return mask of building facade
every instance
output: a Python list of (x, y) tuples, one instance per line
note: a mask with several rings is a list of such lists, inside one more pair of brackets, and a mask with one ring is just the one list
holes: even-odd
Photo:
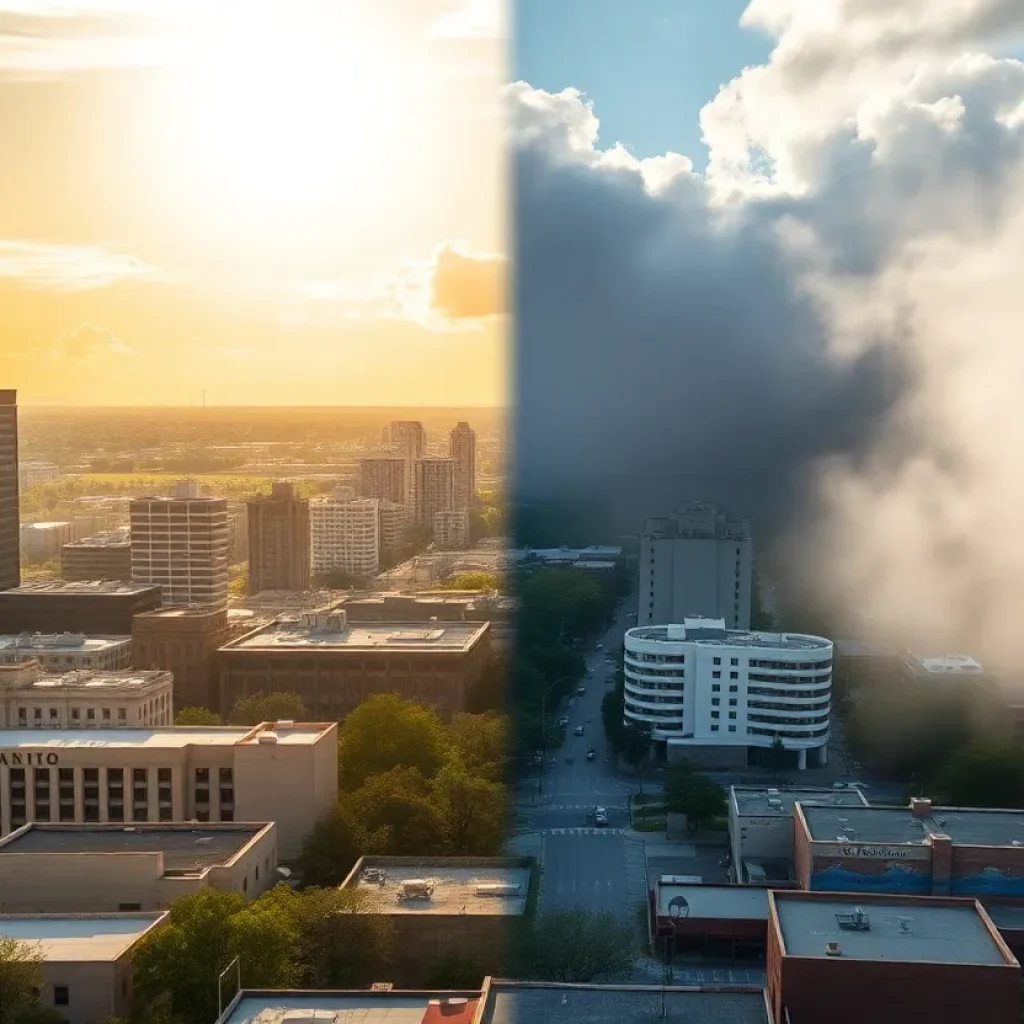
[(19, 528), (20, 522), (17, 391), (9, 389), (0, 390), (0, 591), (20, 587), (20, 543)]
[(433, 518), (433, 533), (434, 541), (437, 547), (444, 550), (466, 550), (470, 545), (470, 523), (468, 510), (460, 511), (436, 512)]
[(285, 861), (298, 855), (304, 837), (337, 800), (337, 724), (302, 724), (281, 722), (251, 727), (172, 727), (160, 729), (58, 730), (0, 729), (0, 833), (5, 834), (33, 820), (60, 823), (114, 822), (130, 826), (133, 822), (276, 822), (280, 857)]
[(625, 715), (627, 722), (651, 728), (653, 741), (666, 745), (667, 756), (698, 756), (703, 749), (720, 761), (731, 756), (737, 763), (746, 764), (751, 748), (772, 748), (777, 736), (786, 750), (796, 751), (799, 769), (807, 767), (809, 750), (816, 765), (826, 763), (831, 703), (832, 641), (808, 635), (756, 633), (726, 629), (723, 620), (694, 618), (677, 625), (635, 627), (624, 635)]
[(227, 502), (223, 499), (199, 497), (197, 486), (190, 481), (179, 481), (174, 497), (145, 497), (130, 501), (132, 574), (135, 581), (158, 584), (162, 587), (163, 605), (170, 606), (207, 605), (218, 607), (226, 607), (228, 594), (229, 534)]
[(394, 558), (401, 553), (406, 543), (411, 522), (410, 509), (408, 505), (398, 504), (382, 499), (379, 503), (380, 552), (382, 558)]
[(64, 544), (61, 550), (61, 578), (66, 581), (81, 581), (104, 580), (131, 581), (131, 549), (129, 533), (125, 530), (90, 537)]
[(455, 507), (455, 463), (453, 459), (433, 458), (420, 458), (413, 463), (413, 487), (415, 503), (415, 520), (418, 526), (428, 530), (433, 528), (435, 514), (454, 511)]
[(485, 670), (490, 655), (489, 622), (349, 622), (343, 610), (284, 616), (222, 647), (218, 654), (220, 692), (217, 710), (226, 715), (240, 697), (284, 690), (297, 693), (312, 716), (339, 721), (366, 698), (379, 693), (394, 693), (435, 707), (444, 718), (466, 709), (468, 697)]
[(308, 591), (310, 587), (310, 517), (308, 500), (296, 497), (293, 484), (286, 482), (274, 483), (271, 496), (255, 498), (247, 504), (249, 547), (249, 567), (248, 592), (253, 595), (266, 590)]
[(426, 431), (420, 421), (391, 421), (384, 430), (382, 439), (384, 444), (392, 446), (400, 450), (401, 455), (409, 459), (419, 459), (425, 457), (427, 442)]
[(362, 577), (374, 576), (378, 571), (380, 560), (380, 521), (379, 500), (371, 498), (342, 501), (329, 497), (310, 502), (312, 570), (316, 576), (335, 571), (341, 571)]
[(161, 587), (156, 584), (112, 581), (60, 582), (31, 583), (6, 591), (0, 591), (0, 623), (5, 631), (12, 634), (29, 633), (59, 634), (65, 632), (92, 635), (131, 635), (134, 616), (161, 607)]
[(22, 491), (43, 484), (57, 482), (61, 477), (61, 472), (58, 466), (50, 462), (38, 460), (19, 460), (19, 483)]
[(748, 523), (725, 516), (714, 504), (694, 503), (682, 506), (668, 518), (648, 520), (640, 541), (638, 625), (663, 624), (697, 616), (724, 619), (730, 629), (749, 629), (753, 578), (753, 551)]
[(45, 672), (37, 660), (0, 664), (0, 729), (103, 729), (158, 728), (172, 725), (174, 716), (172, 677), (168, 671), (106, 670), (78, 670), (59, 672)]
[(449, 440), (449, 449), (450, 457), (455, 464), (454, 497), (455, 509), (461, 511), (469, 510), (476, 496), (476, 435), (467, 422), (461, 421), (452, 429)]
[(37, 660), (44, 671), (51, 672), (81, 670), (117, 670), (130, 668), (132, 664), (132, 650), (131, 637), (121, 636), (108, 637), (66, 633), (58, 634), (25, 633), (14, 635), (0, 635), (0, 663), (21, 662), (30, 659)]
[(54, 559), (60, 556), (62, 547), (75, 539), (75, 526), (69, 521), (21, 523), (19, 534), (22, 554), (27, 561), (37, 561)]
[(374, 498), (400, 505), (407, 504), (410, 488), (410, 459), (400, 455), (383, 455), (361, 458), (357, 461), (357, 495), (362, 498)]

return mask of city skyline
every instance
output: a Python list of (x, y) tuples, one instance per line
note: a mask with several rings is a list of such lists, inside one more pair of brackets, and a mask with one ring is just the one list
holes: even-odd
[(6, 146), (0, 204), (0, 376), (20, 392), (21, 405), (181, 406), (358, 405), (494, 406), (504, 399), (502, 174), (496, 91), (503, 77), (503, 28), (492, 6), (449, 0), (395, 0), (340, 9), (324, 0), (238, 4), (74, 2), (33, 13), (33, 4), (0, 1), (0, 32), (25, 44), (0, 49), (0, 87), (11, 99), (0, 115)]

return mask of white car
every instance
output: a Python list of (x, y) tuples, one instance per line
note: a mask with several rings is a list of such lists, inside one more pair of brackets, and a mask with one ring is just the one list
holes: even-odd
[(608, 825), (608, 819), (606, 807), (598, 806), (595, 810), (595, 824), (599, 827), (604, 827)]
[(584, 736), (584, 727), (581, 725), (577, 725), (574, 730), (574, 734), (577, 736)]

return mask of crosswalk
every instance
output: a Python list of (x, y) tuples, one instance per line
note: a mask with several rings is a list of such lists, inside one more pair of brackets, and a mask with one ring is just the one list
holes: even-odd
[(579, 828), (556, 828), (540, 830), (537, 834), (544, 836), (580, 836), (584, 835), (613, 836), (620, 836), (624, 834), (626, 830), (619, 828), (611, 828), (581, 827)]
[[(551, 805), (544, 805), (531, 809), (528, 809), (528, 813), (532, 810), (532, 813), (553, 811), (593, 811), (597, 801), (585, 804)], [(629, 809), (625, 805), (606, 804), (606, 810), (620, 810), (625, 811)]]

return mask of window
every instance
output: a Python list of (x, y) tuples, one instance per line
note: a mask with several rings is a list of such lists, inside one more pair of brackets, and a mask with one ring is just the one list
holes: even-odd
[(719, 731), (719, 726), (716, 722), (711, 725), (711, 731)]
[(255, 868), (255, 880), (258, 881), (259, 879), (259, 875), (260, 869), (258, 863)]
[(711, 689), (712, 689), (713, 694), (714, 693), (720, 692), (721, 688), (721, 684), (713, 684)]
[(33, 709), (33, 717), (35, 721), (42, 721), (42, 709), (37, 707)]
[(734, 679), (734, 680), (738, 679), (738, 671), (730, 671), (730, 679)]
[(102, 708), (102, 717), (103, 721), (111, 721), (111, 713), (109, 708)]
[(713, 664), (717, 666), (722, 664), (721, 663), (721, 658), (719, 657), (714, 657), (713, 662)]
[(127, 708), (118, 708), (118, 720), (121, 722), (127, 722)]
[(718, 706), (720, 703), (720, 698), (712, 698), (712, 706)]
[(729, 705), (734, 708), (737, 704), (737, 699), (733, 698), (729, 700)]
[(69, 990), (68, 986), (54, 985), (54, 1006), (70, 1006), (69, 994)]
[(737, 716), (737, 712), (733, 711), (729, 711), (729, 719), (734, 720), (735, 720)]
[(738, 728), (734, 725), (729, 725), (728, 727), (728, 731), (731, 732), (736, 732)]
[(721, 671), (713, 671), (712, 674), (712, 678), (715, 679), (720, 679), (721, 677)]
[(739, 662), (738, 658), (735, 657), (731, 658), (730, 663), (733, 666), (738, 666)]
[(89, 708), (86, 713), (86, 717), (88, 721), (95, 721), (95, 709)]
[(140, 903), (119, 903), (119, 912), (140, 912), (142, 908)]
[(58, 709), (53, 707), (49, 708), (49, 720), (53, 721), (57, 720), (58, 716)]
[(711, 712), (711, 718), (714, 719), (719, 719), (720, 717), (720, 712), (716, 710)]
[(729, 688), (729, 692), (732, 693), (737, 693), (738, 691), (738, 686), (732, 686), (732, 684)]
[(80, 721), (80, 710), (77, 708), (73, 708), (71, 711), (71, 717), (72, 721)]

